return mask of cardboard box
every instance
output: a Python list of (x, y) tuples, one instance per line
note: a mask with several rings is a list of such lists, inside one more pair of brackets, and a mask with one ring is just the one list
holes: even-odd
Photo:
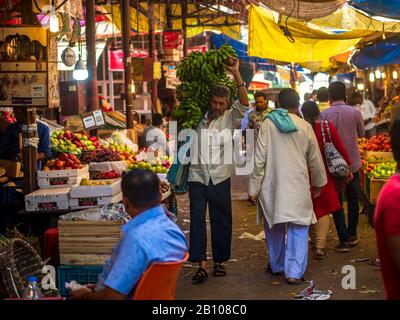
[[(118, 194), (122, 192), (121, 187), (121, 178), (117, 179), (114, 179), (112, 184), (107, 185), (89, 186), (75, 186), (71, 187), (70, 196), (72, 198), (95, 197), (111, 197)], [(96, 181), (102, 181), (101, 179)]]
[(57, 209), (62, 210), (69, 208), (69, 197), (70, 189), (68, 186), (67, 188), (49, 189), (40, 189), (32, 193), (25, 196), (25, 203), (26, 211), (38, 211), (53, 210)]
[(105, 196), (87, 197), (71, 198), (69, 201), (69, 205), (71, 209), (78, 209), (82, 208), (82, 209), (99, 206), (105, 205), (113, 203), (117, 203), (122, 201), (122, 192), (112, 196)]
[(38, 171), (38, 178), (56, 178), (69, 177), (88, 176), (89, 174), (89, 167), (86, 165), (81, 168), (82, 169), (61, 170), (40, 171)]
[(9, 177), (17, 178), (20, 177), (21, 169), (21, 162), (18, 162), (6, 160), (0, 160), (0, 167), (3, 167), (6, 171), (6, 175)]

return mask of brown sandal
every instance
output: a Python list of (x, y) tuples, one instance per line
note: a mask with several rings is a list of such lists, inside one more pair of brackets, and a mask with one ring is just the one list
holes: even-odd
[(208, 274), (206, 270), (204, 268), (200, 267), (196, 272), (195, 276), (192, 279), (192, 284), (197, 284), (202, 283), (208, 279)]
[(219, 277), (226, 276), (226, 270), (223, 264), (221, 263), (216, 263), (214, 266), (214, 270), (213, 275)]

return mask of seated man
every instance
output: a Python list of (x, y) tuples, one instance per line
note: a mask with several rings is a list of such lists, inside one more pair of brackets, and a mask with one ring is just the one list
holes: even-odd
[(148, 170), (136, 169), (123, 176), (121, 184), (123, 195), (123, 202), (128, 213), (133, 219), (122, 227), (123, 236), (113, 251), (111, 258), (104, 266), (103, 272), (99, 277), (99, 281), (94, 291), (90, 285), (72, 292), (70, 298), (84, 300), (125, 299), (129, 298), (143, 273), (153, 263), (178, 261), (183, 258), (187, 250), (186, 240), (184, 234), (174, 222), (168, 218), (161, 204), (161, 195), (159, 187), (159, 180), (156, 174)]

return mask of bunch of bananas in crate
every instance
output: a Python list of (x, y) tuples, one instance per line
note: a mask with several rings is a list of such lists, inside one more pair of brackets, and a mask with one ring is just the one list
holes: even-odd
[(223, 85), (229, 88), (231, 92), (231, 98), (237, 97), (237, 89), (235, 81), (229, 78), (225, 71), (224, 65), (232, 65), (232, 57), (237, 58), (237, 54), (231, 46), (227, 45), (223, 45), (217, 50), (211, 50), (205, 53), (195, 52), (183, 60), (182, 64), (177, 67), (177, 75), (181, 82), (177, 89), (177, 97), (180, 102), (179, 106), (175, 111), (175, 116), (179, 122), (182, 128), (195, 128), (198, 124), (202, 117), (207, 111), (209, 104), (209, 95), (211, 87), (215, 85)]

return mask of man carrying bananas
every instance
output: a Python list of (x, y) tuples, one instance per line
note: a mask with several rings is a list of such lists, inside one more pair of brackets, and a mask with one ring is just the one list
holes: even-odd
[(214, 265), (213, 276), (226, 276), (226, 270), (223, 263), (230, 259), (231, 249), (232, 225), (231, 190), (230, 178), (235, 169), (233, 161), (226, 161), (227, 157), (233, 159), (232, 144), (233, 130), (237, 128), (249, 107), (246, 89), (239, 70), (239, 60), (231, 57), (232, 63), (225, 67), (232, 73), (238, 89), (239, 101), (235, 101), (229, 110), (230, 100), (230, 90), (224, 86), (216, 85), (210, 90), (209, 110), (201, 120), (197, 129), (198, 145), (198, 152), (189, 169), (190, 227), (190, 255), (189, 260), (193, 262), (199, 262), (199, 267), (192, 280), (193, 284), (201, 283), (208, 279), (207, 259), (206, 254), (207, 248), (206, 211), (208, 203), (211, 228), (212, 250)]

